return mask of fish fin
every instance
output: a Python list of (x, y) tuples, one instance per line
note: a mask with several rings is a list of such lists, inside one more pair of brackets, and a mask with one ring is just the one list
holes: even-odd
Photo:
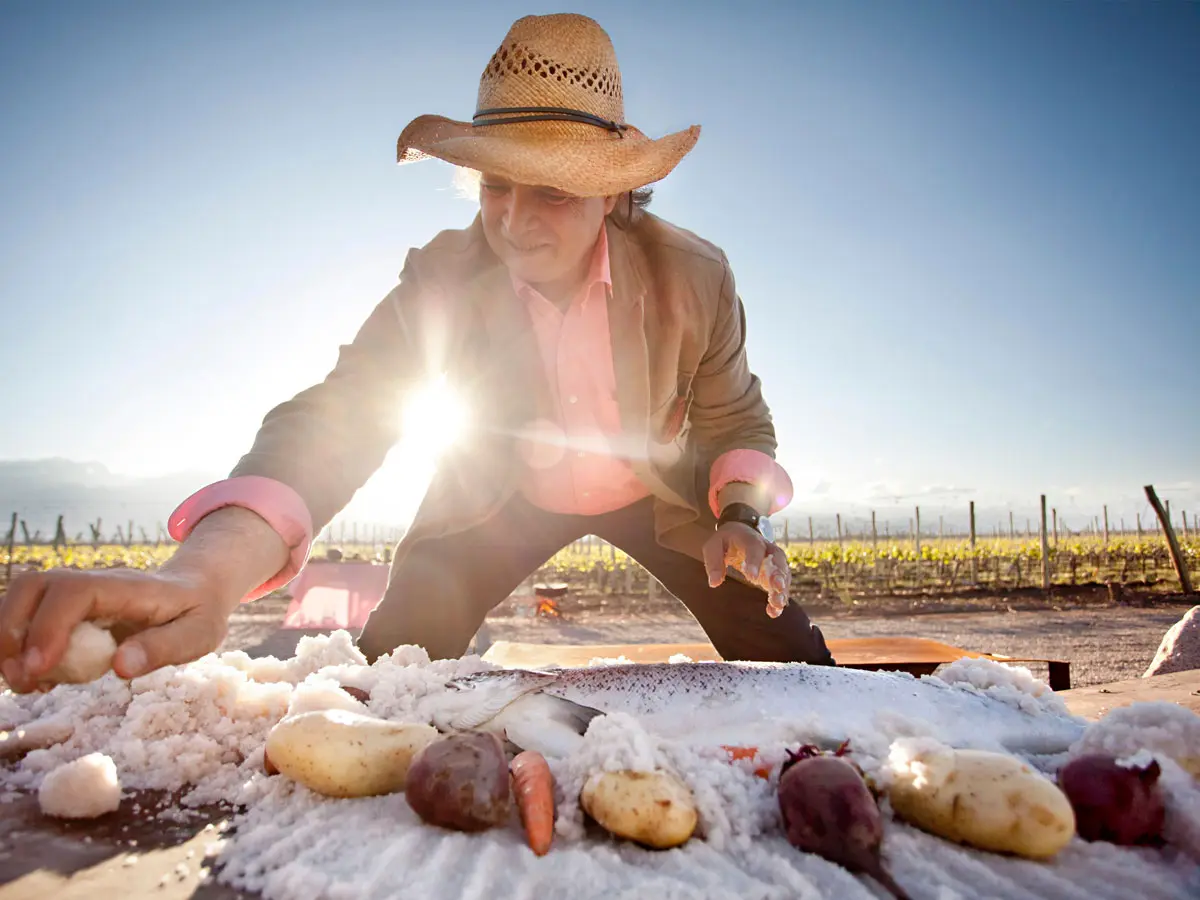
[(523, 749), (536, 750), (544, 755), (558, 757), (566, 755), (578, 748), (591, 721), (603, 712), (566, 699), (538, 692), (525, 695), (507, 706), (496, 719), (496, 725), (503, 728), (508, 739)]
[(446, 723), (451, 730), (458, 731), (468, 731), (477, 729), (497, 716), (514, 701), (508, 696), (498, 694), (488, 698), (483, 702), (474, 703), (458, 711), (456, 715), (447, 719)]

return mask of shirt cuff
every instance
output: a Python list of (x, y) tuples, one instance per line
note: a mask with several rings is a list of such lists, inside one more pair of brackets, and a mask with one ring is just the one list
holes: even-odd
[(714, 515), (719, 517), (718, 495), (722, 488), (731, 483), (747, 483), (762, 487), (767, 491), (771, 506), (766, 514), (771, 515), (788, 506), (793, 496), (793, 485), (786, 471), (770, 456), (760, 451), (748, 449), (736, 449), (722, 454), (713, 464), (710, 473), (709, 505)]
[(280, 536), (289, 547), (290, 555), (288, 564), (270, 579), (246, 595), (241, 602), (247, 602), (266, 595), (291, 581), (305, 565), (312, 540), (312, 519), (306, 504), (296, 491), (282, 482), (262, 476), (238, 476), (208, 485), (187, 498), (171, 514), (168, 520), (168, 534), (182, 543), (204, 516), (223, 507), (236, 506), (251, 510), (265, 520)]

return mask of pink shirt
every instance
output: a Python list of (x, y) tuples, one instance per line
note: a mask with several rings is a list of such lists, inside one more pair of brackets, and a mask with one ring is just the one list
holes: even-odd
[(606, 231), (601, 230), (587, 279), (564, 313), (529, 284), (513, 278), (514, 290), (528, 307), (542, 358), (555, 420), (535, 422), (532, 439), (523, 440), (518, 448), (527, 466), (520, 490), (537, 507), (560, 514), (597, 515), (624, 507), (650, 494), (625, 460), (611, 454), (610, 439), (622, 433), (607, 313), (611, 282)]
[[(529, 284), (513, 279), (513, 287), (528, 306), (546, 374), (555, 419), (536, 422), (532, 437), (523, 440), (518, 449), (527, 467), (519, 489), (531, 503), (553, 514), (599, 515), (646, 498), (650, 491), (637, 479), (627, 461), (610, 453), (609, 439), (622, 432), (607, 311), (611, 282), (606, 232), (601, 230), (586, 281), (564, 313)], [(167, 527), (172, 537), (181, 542), (204, 515), (226, 505), (242, 506), (258, 513), (284, 538), (291, 550), (289, 565), (246, 597), (250, 601), (288, 583), (304, 566), (313, 537), (311, 516), (297, 492), (281, 482), (259, 476), (240, 476), (211, 484), (186, 499), (171, 515)], [(787, 474), (772, 458), (758, 451), (743, 449), (726, 452), (712, 465), (708, 503), (718, 516), (717, 495), (730, 482), (746, 482), (768, 486), (772, 499), (771, 514), (789, 504), (793, 490)]]

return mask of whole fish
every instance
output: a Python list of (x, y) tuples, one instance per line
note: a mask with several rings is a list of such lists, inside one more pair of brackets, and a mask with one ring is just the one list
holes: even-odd
[(441, 731), (490, 730), (519, 746), (553, 756), (564, 756), (578, 747), (592, 717), (620, 711), (634, 716), (649, 732), (689, 743), (767, 746), (804, 724), (834, 740), (928, 735), (956, 747), (999, 750), (1028, 755), (1061, 753), (1080, 737), (1086, 723), (1080, 718), (1047, 712), (1029, 713), (996, 698), (934, 679), (917, 679), (910, 675), (801, 664), (723, 662), (612, 665), (544, 670), (501, 669), (449, 681), (446, 692), (426, 698), (423, 712)]

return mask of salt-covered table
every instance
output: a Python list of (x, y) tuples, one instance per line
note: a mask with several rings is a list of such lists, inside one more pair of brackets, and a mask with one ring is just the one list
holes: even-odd
[[(33, 797), (0, 806), (0, 900), (97, 900), (104, 897), (125, 900), (196, 898), (200, 900), (247, 900), (252, 896), (214, 883), (200, 883), (206, 846), (217, 838), (217, 830), (227, 814), (218, 809), (201, 809), (177, 825), (164, 826), (161, 821), (133, 813), (135, 802), (148, 809), (170, 799), (143, 795), (125, 801), (120, 812), (89, 823), (64, 823), (43, 818)], [(1165, 701), (1178, 703), (1200, 713), (1200, 670), (1076, 689), (1059, 694), (1074, 713), (1096, 720), (1110, 709), (1136, 702)]]

